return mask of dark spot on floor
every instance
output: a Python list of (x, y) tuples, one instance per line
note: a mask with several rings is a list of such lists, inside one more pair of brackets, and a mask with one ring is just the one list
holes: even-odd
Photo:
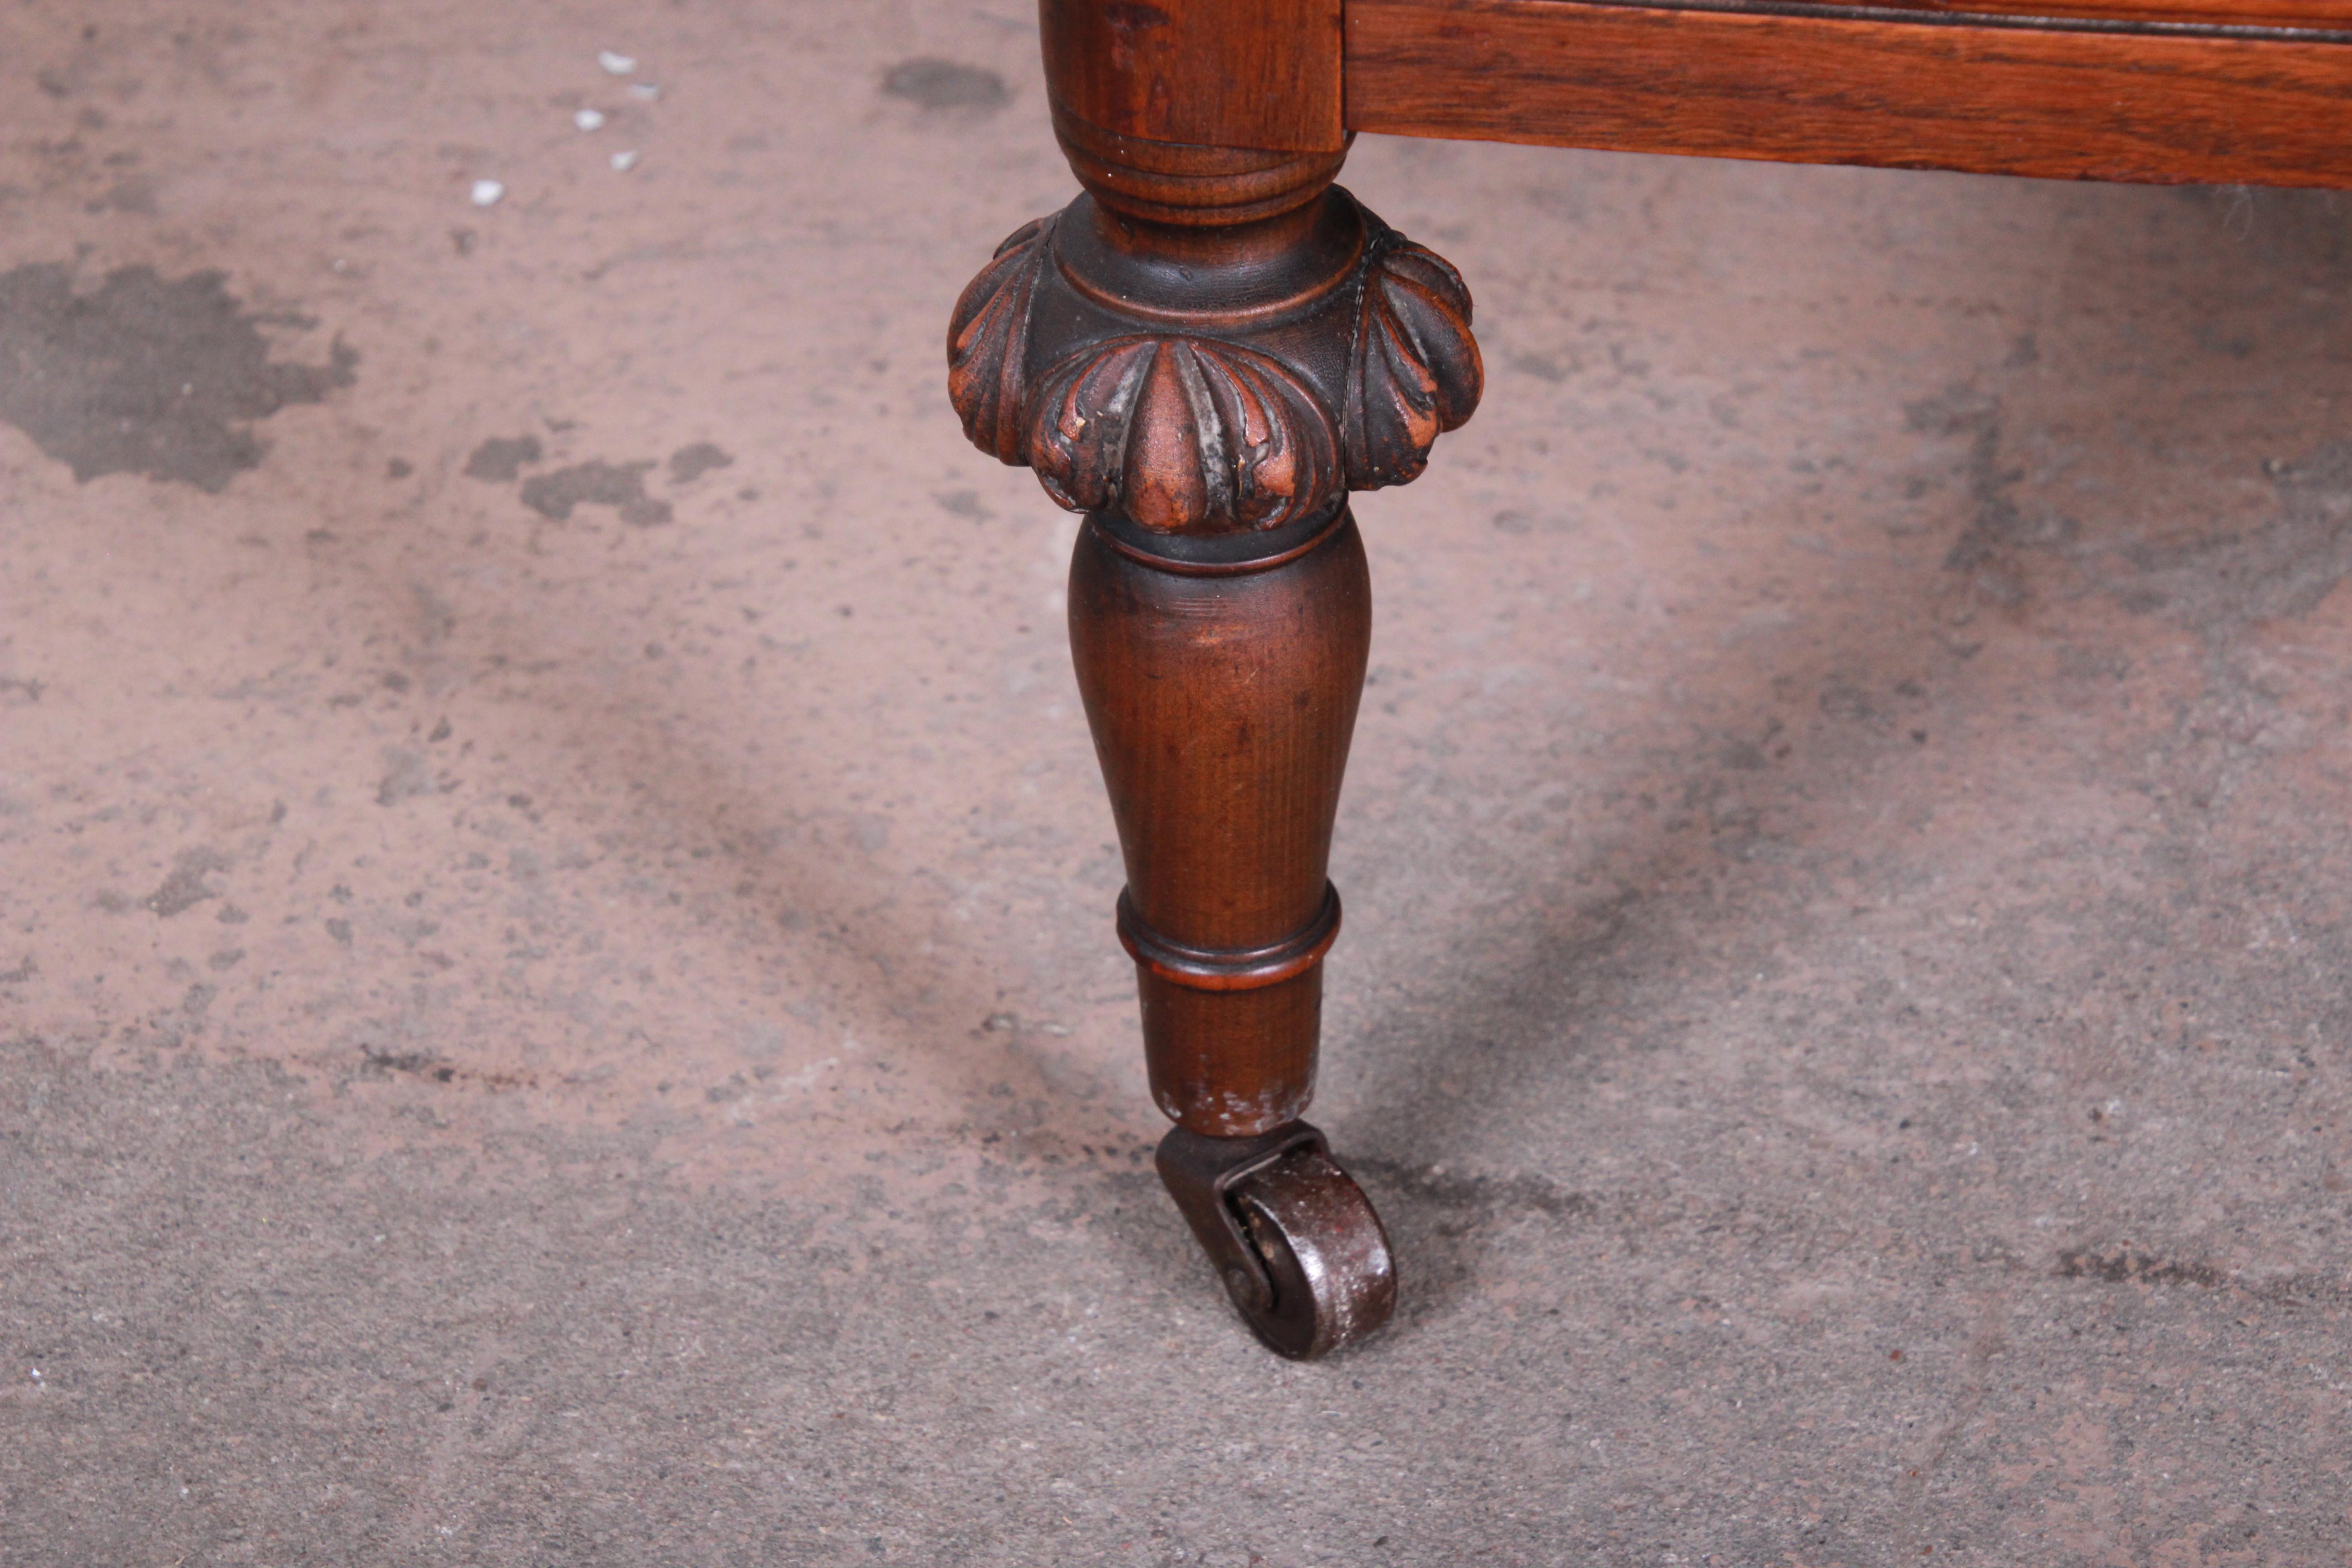
[(220, 896), (217, 889), (207, 885), (204, 878), (209, 873), (227, 868), (227, 858), (210, 848), (201, 847), (182, 851), (176, 858), (174, 867), (155, 891), (141, 901), (141, 905), (164, 919), (173, 916), (200, 902)]
[(2207, 1289), (2218, 1288), (2230, 1283), (2226, 1273), (2205, 1264), (2174, 1262), (2123, 1248), (2104, 1253), (2086, 1247), (2067, 1249), (2058, 1255), (2054, 1274), (2061, 1279), (2091, 1279), (2112, 1283), (2137, 1281), (2163, 1284), (2187, 1284)]
[(1555, 384), (1564, 383), (1577, 366), (1554, 355), (1522, 353), (1512, 356), (1507, 362), (1511, 368), (1545, 382)]
[(404, 479), (410, 476), (414, 471), (413, 465), (404, 458), (393, 458), (387, 465), (387, 478), (394, 480)]
[(1003, 108), (1011, 97), (1003, 79), (994, 71), (931, 57), (918, 57), (892, 66), (883, 79), (883, 92), (931, 110), (976, 110), (991, 111)]
[(298, 318), (250, 314), (225, 289), (225, 275), (212, 270), (169, 281), (146, 266), (111, 271), (94, 293), (76, 294), (68, 264), (30, 263), (0, 275), (0, 419), (19, 427), (51, 458), (68, 464), (79, 483), (112, 473), (137, 473), (218, 493), (237, 471), (257, 467), (267, 448), (248, 426), (290, 404), (321, 402), (331, 390), (352, 385), (359, 355), (338, 340), (325, 366), (271, 363), (262, 324), (309, 325)]
[(1958, 384), (1937, 396), (1904, 405), (1906, 425), (1910, 431), (1939, 437), (1968, 437), (1970, 446), (1958, 472), (1975, 510), (1972, 518), (1947, 552), (1945, 570), (1968, 575), (1979, 599), (2003, 609), (2016, 609), (2028, 598), (2024, 552), (2060, 547), (2071, 542), (2079, 531), (2079, 521), (2064, 515), (2026, 511), (2011, 494), (2025, 472), (2004, 460), (2004, 423), (2000, 400)]
[(424, 1051), (394, 1051), (362, 1046), (362, 1072), (372, 1076), (387, 1076), (394, 1072), (422, 1074), (432, 1071), (438, 1064), (430, 1053)]
[(543, 456), (542, 445), (535, 436), (526, 435), (519, 437), (485, 439), (470, 455), (462, 471), (466, 477), (493, 482), (511, 482), (518, 479), (522, 467), (538, 463)]
[(654, 466), (650, 461), (616, 465), (593, 460), (531, 478), (521, 489), (523, 503), (552, 521), (568, 521), (578, 504), (614, 507), (624, 521), (638, 526), (655, 526), (671, 521), (673, 512), (668, 503), (648, 498), (644, 488), (645, 476)]
[(379, 805), (389, 806), (404, 800), (434, 793), (435, 782), (430, 762), (425, 752), (406, 747), (387, 747), (383, 753), (385, 771), (380, 782), (376, 798)]
[(131, 178), (120, 182), (100, 196), (86, 204), (85, 210), (93, 215), (114, 212), (135, 216), (154, 216), (157, 209), (152, 184), (142, 178)]
[(704, 440), (684, 447), (671, 454), (669, 467), (672, 481), (678, 483), (689, 482), (712, 470), (730, 466), (734, 460), (731, 455), (715, 444)]
[(977, 491), (970, 489), (958, 489), (935, 495), (935, 502), (949, 515), (981, 522), (987, 521), (993, 515), (982, 500)]

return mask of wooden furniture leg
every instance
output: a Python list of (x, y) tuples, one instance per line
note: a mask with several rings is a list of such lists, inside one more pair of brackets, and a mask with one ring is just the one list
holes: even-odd
[[(1365, 557), (1347, 495), (1415, 478), (1434, 438), (1475, 406), (1482, 377), (1459, 276), (1443, 260), (1391, 231), (1331, 183), (1346, 153), (1338, 121), (1336, 7), (1331, 7), (1327, 104), (1301, 77), (1295, 39), (1266, 29), (1181, 36), (1223, 6), (1189, 8), (1181, 18), (1150, 6), (1046, 0), (1046, 56), (1055, 95), (1055, 129), (1087, 194), (1002, 247), (959, 302), (950, 331), (950, 395), (974, 443), (1009, 463), (1027, 464), (1061, 505), (1085, 513), (1068, 593), (1076, 668), (1114, 809), (1129, 873), (1116, 927), (1136, 961), (1152, 1093), (1176, 1125), (1161, 1144), (1158, 1168), (1259, 1337), (1279, 1354), (1314, 1356), (1370, 1333), (1387, 1319), (1396, 1275), (1370, 1202), (1301, 1120), (1314, 1086), (1324, 956), (1339, 930), (1339, 900), (1326, 879), (1338, 795), (1365, 670), (1371, 619)], [(1273, 121), (1201, 117), (1257, 104)]]

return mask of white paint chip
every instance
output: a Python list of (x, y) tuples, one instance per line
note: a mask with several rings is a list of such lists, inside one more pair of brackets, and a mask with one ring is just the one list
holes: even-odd
[(583, 132), (601, 129), (606, 122), (606, 116), (594, 109), (583, 108), (575, 111), (572, 118), (575, 128)]
[(616, 172), (626, 173), (635, 167), (639, 161), (640, 153), (634, 150), (614, 153), (610, 158), (610, 166)]
[(499, 203), (507, 192), (502, 182), (493, 179), (478, 179), (473, 182), (470, 192), (471, 203), (478, 207), (487, 208)]
[(658, 100), (662, 95), (662, 88), (656, 83), (631, 83), (627, 89), (632, 96), (648, 101)]
[(637, 64), (636, 58), (607, 49), (599, 52), (597, 58), (598, 64), (609, 74), (615, 76), (625, 76), (634, 72)]

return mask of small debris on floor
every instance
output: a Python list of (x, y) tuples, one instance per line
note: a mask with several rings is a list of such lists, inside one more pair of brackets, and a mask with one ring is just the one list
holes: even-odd
[(506, 194), (506, 187), (501, 181), (485, 178), (474, 180), (470, 191), (471, 203), (478, 207), (485, 208), (497, 205)]
[(609, 74), (615, 76), (626, 76), (633, 73), (636, 68), (637, 62), (635, 58), (608, 49), (598, 52), (597, 60), (600, 67)]
[(606, 122), (606, 115), (592, 108), (583, 108), (575, 111), (572, 118), (576, 129), (583, 132), (595, 131), (602, 128)]
[(626, 173), (633, 169), (639, 161), (640, 154), (635, 149), (614, 153), (609, 159), (610, 165), (614, 172)]
[(631, 83), (627, 89), (631, 95), (641, 100), (650, 101), (658, 100), (662, 94), (662, 89), (657, 83)]

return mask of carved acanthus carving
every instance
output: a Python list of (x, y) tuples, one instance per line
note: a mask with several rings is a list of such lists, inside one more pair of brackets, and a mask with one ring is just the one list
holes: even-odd
[(1069, 510), (1115, 512), (1149, 531), (1201, 536), (1274, 529), (1327, 513), (1347, 491), (1407, 482), (1423, 471), (1433, 439), (1468, 418), (1483, 388), (1468, 291), (1450, 264), (1397, 234), (1334, 186), (1313, 216), (1306, 281), (1265, 305), (1248, 300), (1251, 288), (1265, 293), (1265, 259), (1238, 249), (1230, 303), (1222, 302), (1214, 262), (1183, 268), (1181, 298), (1154, 298), (1170, 275), (1141, 247), (1119, 248), (1101, 237), (1132, 232), (1087, 198), (1011, 236), (958, 302), (949, 337), (950, 395), (972, 442), (1006, 463), (1032, 467), (1053, 499)]

